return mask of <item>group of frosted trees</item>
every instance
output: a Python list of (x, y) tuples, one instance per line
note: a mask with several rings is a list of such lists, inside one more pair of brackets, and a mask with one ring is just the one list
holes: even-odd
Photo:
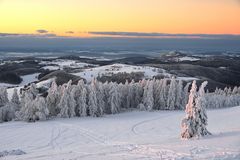
[[(16, 88), (10, 101), (8, 99), (6, 88), (0, 88), (0, 121), (8, 121), (13, 119), (29, 121), (45, 120), (52, 117), (60, 117), (64, 118), (92, 116), (93, 117), (100, 117), (106, 114), (115, 114), (122, 111), (135, 108), (136, 109), (149, 111), (154, 110), (183, 110), (189, 102), (189, 90), (191, 83), (183, 85), (183, 81), (172, 78), (173, 79), (149, 80), (144, 80), (137, 82), (117, 83), (109, 82), (102, 83), (94, 79), (90, 84), (85, 84), (81, 79), (76, 86), (70, 81), (66, 84), (58, 86), (54, 80), (48, 90), (48, 94), (46, 97), (42, 97), (35, 83), (31, 84), (30, 87), (19, 95), (18, 95)], [(220, 108), (224, 106), (228, 107), (240, 105), (240, 88), (235, 87), (232, 91), (230, 87), (223, 90), (218, 89), (213, 93), (205, 93), (203, 83), (198, 92), (201, 92), (202, 97), (198, 105), (202, 105), (204, 103), (205, 108)]]

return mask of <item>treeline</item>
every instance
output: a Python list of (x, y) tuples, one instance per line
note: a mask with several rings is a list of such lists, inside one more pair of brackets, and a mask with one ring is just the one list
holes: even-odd
[[(133, 81), (129, 83), (127, 80), (126, 84), (109, 82), (102, 83), (94, 79), (90, 84), (85, 84), (81, 79), (76, 86), (70, 81), (66, 84), (58, 86), (55, 81), (53, 81), (46, 97), (42, 97), (35, 83), (31, 84), (28, 90), (24, 91), (19, 97), (16, 88), (10, 101), (8, 97), (6, 88), (0, 88), (0, 121), (9, 121), (14, 119), (19, 120), (30, 121), (45, 120), (52, 117), (57, 117), (68, 118), (77, 116), (78, 117), (90, 116), (95, 117), (100, 117), (106, 114), (115, 114), (124, 110), (133, 109), (145, 110), (149, 111), (154, 110), (183, 110), (188, 102), (190, 83), (183, 85), (183, 81), (172, 78), (173, 79), (149, 80), (144, 80), (137, 82)], [(215, 108), (230, 107), (240, 105), (240, 87), (236, 87), (232, 90), (231, 88), (226, 88), (223, 90), (218, 89), (213, 93), (206, 93), (206, 108)]]

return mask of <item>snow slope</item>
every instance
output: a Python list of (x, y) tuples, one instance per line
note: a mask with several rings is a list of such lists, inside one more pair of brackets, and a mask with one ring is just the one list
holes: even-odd
[(40, 73), (33, 73), (35, 74), (24, 75), (26, 76), (21, 76), (22, 80), (22, 82), (21, 83), (17, 85), (5, 83), (0, 83), (0, 87), (11, 87), (18, 86), (22, 86), (26, 85), (35, 81), (38, 81), (38, 77)]
[(186, 160), (195, 159), (240, 160), (240, 107), (236, 107), (225, 109), (208, 111), (209, 119), (209, 124), (208, 128), (214, 135), (205, 138), (189, 140), (180, 140), (180, 122), (185, 112), (179, 111), (138, 112), (137, 111), (107, 116), (100, 118), (94, 118), (90, 117), (84, 118), (62, 119), (57, 119), (41, 122), (32, 123), (20, 122), (10, 122), (0, 124), (0, 151), (20, 150), (26, 153), (22, 155), (11, 155), (3, 157), (2, 159), (11, 160), (15, 159), (22, 160), (47, 160), (62, 159), (67, 160), (71, 159), (75, 160), (82, 159), (92, 160), (99, 159), (109, 160), (136, 159), (149, 159), (153, 160), (166, 159), (177, 159)]
[(43, 67), (43, 69), (56, 70), (61, 69), (59, 70), (63, 70), (66, 66), (66, 68), (83, 68), (89, 66), (96, 66), (96, 65), (80, 62), (78, 62), (74, 60), (58, 59), (51, 61), (42, 61), (38, 64), (47, 65)]
[(95, 78), (99, 75), (105, 75), (121, 73), (126, 72), (126, 73), (137, 72), (143, 72), (145, 77), (147, 78), (151, 78), (159, 74), (162, 74), (169, 78), (170, 74), (166, 73), (167, 72), (163, 69), (160, 69), (152, 67), (144, 66), (138, 66), (123, 64), (118, 64), (118, 63), (116, 64), (108, 65), (97, 67), (92, 68), (88, 69), (84, 69), (83, 71), (78, 73), (74, 73), (74, 75), (76, 75), (86, 79), (89, 83), (95, 76)]

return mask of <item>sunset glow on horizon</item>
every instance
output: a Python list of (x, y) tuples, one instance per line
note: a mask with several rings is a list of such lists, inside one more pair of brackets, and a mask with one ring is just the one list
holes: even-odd
[(86, 37), (90, 35), (87, 33), (93, 31), (102, 32), (106, 31), (123, 32), (165, 33), (176, 34), (180, 33), (189, 34), (240, 34), (240, 2), (237, 0), (203, 0), (199, 1), (195, 0), (141, 0), (66, 0), (62, 1), (56, 0), (0, 0), (0, 33), (36, 34), (36, 30), (45, 30), (50, 34), (55, 34), (61, 36)]

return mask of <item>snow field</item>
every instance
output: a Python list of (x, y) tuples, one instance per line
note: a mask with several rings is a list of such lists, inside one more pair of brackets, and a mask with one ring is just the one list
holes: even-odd
[(136, 111), (123, 113), (115, 115), (110, 115), (99, 118), (88, 117), (82, 118), (60, 119), (55, 119), (47, 121), (33, 123), (19, 122), (11, 122), (0, 124), (0, 151), (7, 150), (15, 150), (19, 149), (27, 153), (23, 155), (6, 156), (2, 158), (8, 160), (16, 159), (20, 160), (35, 159), (39, 160), (54, 159), (115, 159), (119, 160), (126, 159), (175, 159), (188, 160), (193, 159), (236, 160), (240, 159), (240, 116), (240, 107), (221, 109), (208, 111), (209, 123), (208, 129), (213, 135), (199, 139), (185, 140), (180, 140), (180, 123), (185, 114), (183, 111), (167, 111), (145, 112)]

